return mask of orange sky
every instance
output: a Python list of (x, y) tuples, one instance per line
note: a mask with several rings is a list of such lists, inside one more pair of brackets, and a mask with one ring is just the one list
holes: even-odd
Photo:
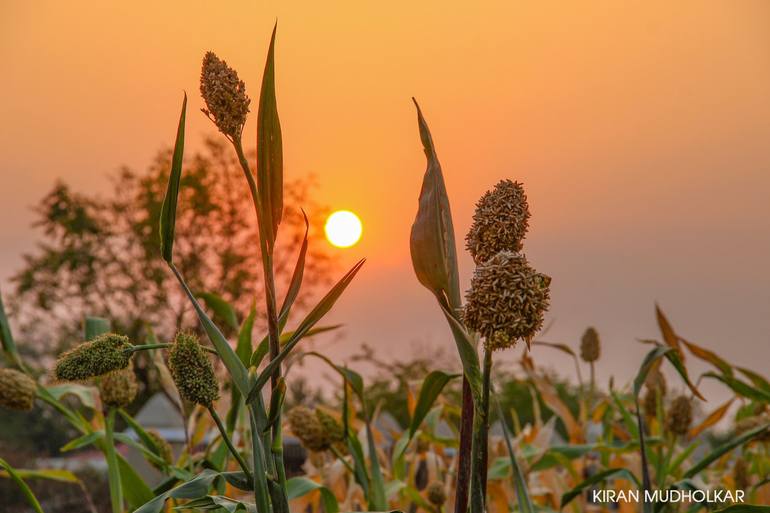
[[(270, 30), (278, 18), (277, 75), (287, 177), (313, 172), (321, 179), (320, 202), (358, 212), (365, 224), (363, 243), (345, 252), (345, 262), (367, 255), (367, 266), (333, 315), (348, 324), (345, 340), (334, 347), (344, 356), (363, 340), (392, 349), (445, 344), (448, 334), (431, 300), (414, 279), (408, 255), (408, 237), (424, 165), (410, 96), (417, 96), (430, 123), (444, 169), (459, 237), (465, 234), (476, 197), (502, 177), (524, 181), (534, 213), (525, 251), (536, 268), (553, 276), (551, 339), (575, 342), (586, 325), (595, 324), (605, 339), (605, 350), (621, 380), (635, 368), (643, 351), (632, 339), (656, 335), (652, 303), (659, 301), (682, 333), (749, 366), (770, 340), (770, 53), (770, 3), (765, 1), (493, 2), (239, 2), (145, 2), (0, 2), (0, 191), (0, 277), (7, 278), (31, 243), (29, 209), (58, 177), (85, 191), (106, 190), (106, 174), (124, 163), (141, 170), (160, 147), (172, 141), (182, 90), (191, 94), (188, 152), (212, 129), (201, 114), (197, 83), (202, 53), (211, 48), (238, 70), (255, 99)], [(561, 364), (560, 356), (542, 354), (539, 359)], [(463, 255), (465, 281), (472, 267)], [(253, 140), (253, 115), (245, 135)]]

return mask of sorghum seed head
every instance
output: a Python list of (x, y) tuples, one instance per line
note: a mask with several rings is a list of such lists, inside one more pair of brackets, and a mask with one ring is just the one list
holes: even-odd
[(426, 494), (429, 502), (435, 506), (442, 506), (446, 502), (447, 498), (446, 492), (444, 486), (441, 482), (437, 481), (432, 481), (428, 486), (426, 490)]
[(473, 257), (477, 264), (483, 263), (501, 251), (519, 252), (522, 248), (522, 243), (527, 231), (530, 214), (526, 195), (522, 184), (508, 180), (501, 180), (491, 191), (487, 191), (477, 202), (472, 225), (466, 237), (466, 247)]
[[(657, 416), (657, 408), (659, 392), (655, 389), (651, 388), (647, 388), (644, 396), (642, 405), (645, 416), (649, 418), (653, 418)], [(662, 398), (662, 395), (659, 396)]]
[(598, 333), (595, 328), (589, 327), (584, 333), (581, 339), (580, 351), (581, 359), (586, 362), (594, 362), (600, 358), (600, 342)]
[(246, 93), (244, 81), (240, 80), (236, 71), (228, 66), (226, 62), (218, 58), (214, 53), (209, 51), (204, 57), (202, 67), (200, 82), (200, 90), (207, 107), (203, 112), (211, 118), (222, 133), (234, 139), (239, 138), (249, 112), (250, 100)]
[(35, 381), (25, 373), (13, 369), (3, 368), (0, 371), (0, 407), (22, 411), (28, 411), (32, 409), (35, 401), (37, 387)]
[(219, 389), (212, 365), (204, 350), (201, 346), (197, 337), (190, 333), (178, 332), (168, 357), (168, 366), (180, 394), (185, 400), (208, 407), (219, 397)]
[(689, 430), (692, 419), (692, 402), (690, 398), (684, 395), (676, 398), (672, 401), (667, 414), (666, 424), (669, 431), (676, 435), (685, 435)]
[(345, 435), (343, 427), (336, 419), (321, 409), (316, 409), (315, 412), (317, 418), (324, 430), (326, 436), (330, 442), (335, 443), (341, 442), (345, 440)]
[(327, 434), (325, 429), (318, 417), (312, 410), (302, 405), (297, 405), (288, 412), (287, 417), (291, 431), (297, 436), (306, 448), (313, 451), (321, 451), (329, 449), (331, 441)]
[(119, 408), (124, 407), (132, 403), (137, 394), (138, 386), (136, 376), (133, 369), (133, 365), (130, 364), (127, 368), (114, 371), (102, 376), (98, 384), (101, 399), (104, 405)]
[(733, 477), (735, 490), (746, 490), (750, 485), (750, 471), (748, 462), (743, 457), (736, 459), (733, 469)]
[[(160, 435), (157, 431), (148, 429), (147, 434), (152, 440), (158, 448), (158, 455), (167, 465), (171, 465), (173, 462), (173, 451), (171, 445), (163, 438)], [(157, 463), (151, 460), (150, 463), (156, 468), (161, 469)]]
[(529, 265), (523, 255), (506, 251), (502, 251), (476, 268), (471, 283), (471, 287), (466, 296), (466, 303), (463, 314), (465, 324), (485, 337), (485, 346), (492, 351), (512, 347), (518, 339), (524, 339), (528, 344), (542, 326), (545, 313), (549, 305), (549, 287), (551, 280), (549, 276), (539, 273)]
[(108, 333), (99, 336), (88, 342), (82, 343), (70, 350), (60, 355), (55, 367), (54, 374), (57, 379), (67, 381), (81, 381), (106, 374), (112, 371), (126, 368), (129, 364), (132, 354), (128, 350), (133, 347), (127, 336)]
[[(747, 432), (760, 427), (761, 426), (770, 423), (770, 419), (765, 415), (755, 415), (743, 418), (735, 423), (735, 432), (736, 436), (741, 435)], [(770, 429), (767, 429), (753, 439), (762, 442), (770, 442)]]
[(665, 377), (659, 368), (655, 368), (649, 372), (645, 380), (645, 386), (650, 390), (656, 390), (661, 396), (665, 396), (667, 391), (667, 385)]

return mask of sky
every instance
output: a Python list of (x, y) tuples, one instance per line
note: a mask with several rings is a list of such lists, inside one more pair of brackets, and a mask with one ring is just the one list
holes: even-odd
[[(172, 143), (183, 90), (190, 95), (187, 150), (190, 154), (213, 130), (199, 110), (198, 80), (202, 55), (211, 49), (237, 70), (256, 99), (270, 31), (278, 19), (276, 55), (278, 100), (283, 130), (286, 178), (317, 175), (319, 203), (359, 213), (365, 228), (360, 244), (339, 252), (344, 266), (365, 255), (368, 262), (328, 320), (346, 323), (342, 338), (328, 349), (343, 360), (365, 341), (389, 358), (453, 348), (449, 332), (430, 295), (417, 283), (411, 268), (408, 239), (425, 165), (410, 97), (416, 96), (430, 125), (444, 172), (459, 241), (468, 229), (476, 199), (503, 177), (524, 182), (533, 214), (524, 250), (533, 266), (553, 277), (548, 340), (576, 344), (587, 325), (597, 326), (604, 346), (599, 380), (630, 381), (647, 349), (635, 340), (658, 336), (653, 307), (658, 301), (680, 334), (740, 364), (763, 370), (770, 333), (770, 3), (763, 1), (420, 2), (196, 2), (0, 1), (0, 192), (0, 284), (19, 267), (22, 253), (34, 247), (31, 208), (58, 178), (87, 193), (109, 190), (108, 174), (123, 165), (143, 170), (159, 149)], [(562, 355), (537, 347), (533, 358), (568, 375), (573, 367)], [(467, 286), (474, 265), (460, 246), (463, 286)], [(245, 141), (255, 140), (254, 114), (245, 128)], [(499, 365), (511, 365), (511, 354), (499, 358)]]

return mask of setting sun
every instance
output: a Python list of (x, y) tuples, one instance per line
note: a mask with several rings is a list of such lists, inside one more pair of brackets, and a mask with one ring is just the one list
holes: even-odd
[(362, 225), (360, 220), (353, 212), (343, 210), (332, 213), (327, 220), (325, 226), (325, 233), (328, 241), (333, 245), (340, 248), (345, 248), (353, 246), (359, 241), (362, 231)]

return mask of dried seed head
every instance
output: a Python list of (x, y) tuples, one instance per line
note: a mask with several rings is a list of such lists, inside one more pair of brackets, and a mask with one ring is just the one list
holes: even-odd
[(421, 454), (427, 452), (430, 448), (431, 447), (430, 442), (427, 438), (421, 436), (419, 437), (418, 437), (416, 446), (417, 452)]
[(99, 336), (88, 342), (84, 342), (59, 356), (54, 372), (56, 379), (67, 381), (81, 381), (106, 374), (112, 371), (126, 368), (129, 364), (132, 354), (129, 350), (133, 347), (128, 338), (129, 337), (108, 333)]
[(733, 469), (733, 477), (735, 490), (746, 490), (750, 485), (750, 470), (748, 462), (742, 456), (736, 460)]
[[(158, 452), (157, 454), (167, 465), (171, 465), (173, 462), (173, 451), (171, 445), (163, 438), (160, 435), (157, 431), (152, 430), (148, 430), (147, 434), (152, 440), (158, 448)], [(152, 465), (159, 470), (162, 470), (161, 466), (156, 463), (155, 461), (149, 460)]]
[(466, 237), (466, 247), (473, 257), (477, 264), (483, 263), (501, 251), (519, 252), (522, 248), (522, 243), (527, 231), (530, 214), (526, 195), (522, 184), (508, 180), (501, 180), (492, 190), (485, 193), (477, 203), (472, 225)]
[[(743, 418), (735, 423), (735, 435), (738, 436), (764, 425), (770, 423), (770, 419), (765, 415), (754, 415), (752, 416)], [(765, 443), (770, 441), (770, 429), (766, 429), (753, 439)]]
[(583, 361), (588, 362), (594, 362), (598, 360), (600, 356), (600, 342), (598, 333), (594, 327), (589, 327), (584, 333), (581, 339), (580, 354)]
[(98, 386), (101, 399), (104, 405), (119, 408), (124, 407), (132, 403), (137, 394), (138, 386), (136, 376), (133, 369), (133, 365), (129, 364), (127, 368), (111, 372), (103, 376), (100, 380)]
[(666, 423), (668, 430), (674, 434), (682, 436), (688, 433), (692, 420), (692, 402), (690, 398), (684, 395), (678, 397), (673, 400), (669, 408), (667, 416)]
[(218, 58), (214, 53), (209, 51), (204, 57), (202, 65), (200, 84), (200, 90), (207, 107), (203, 112), (212, 119), (221, 132), (233, 139), (240, 138), (249, 110), (250, 100), (246, 93), (244, 81), (240, 80), (236, 71), (228, 66), (226, 62)]
[(643, 398), (642, 408), (644, 413), (647, 418), (653, 418), (657, 416), (657, 412), (658, 396), (662, 397), (656, 389), (647, 388), (645, 394)]
[(0, 371), (0, 406), (9, 409), (23, 411), (28, 411), (32, 409), (35, 401), (37, 387), (35, 381), (25, 373), (13, 369), (3, 368)]
[(463, 314), (465, 324), (485, 337), (485, 346), (491, 350), (505, 349), (513, 346), (519, 338), (525, 340), (528, 344), (542, 326), (544, 315), (549, 305), (549, 287), (551, 280), (549, 276), (539, 273), (528, 264), (525, 256), (507, 251), (502, 251), (476, 268), (471, 283), (471, 287), (466, 296), (466, 303)]
[(314, 412), (305, 406), (300, 405), (294, 407), (288, 412), (287, 417), (290, 428), (294, 435), (298, 437), (304, 446), (311, 451), (321, 451), (329, 449), (332, 443), (322, 423)]
[(645, 380), (645, 386), (650, 390), (656, 390), (661, 396), (665, 396), (667, 391), (667, 386), (666, 382), (665, 377), (659, 368), (655, 368), (649, 372)]
[(429, 501), (432, 505), (439, 507), (443, 505), (447, 499), (447, 495), (443, 483), (436, 481), (432, 481), (428, 486), (426, 490), (426, 494)]
[(185, 400), (208, 407), (219, 397), (218, 385), (211, 362), (201, 346), (197, 337), (191, 333), (179, 332), (169, 353), (168, 360), (168, 366), (180, 394)]

